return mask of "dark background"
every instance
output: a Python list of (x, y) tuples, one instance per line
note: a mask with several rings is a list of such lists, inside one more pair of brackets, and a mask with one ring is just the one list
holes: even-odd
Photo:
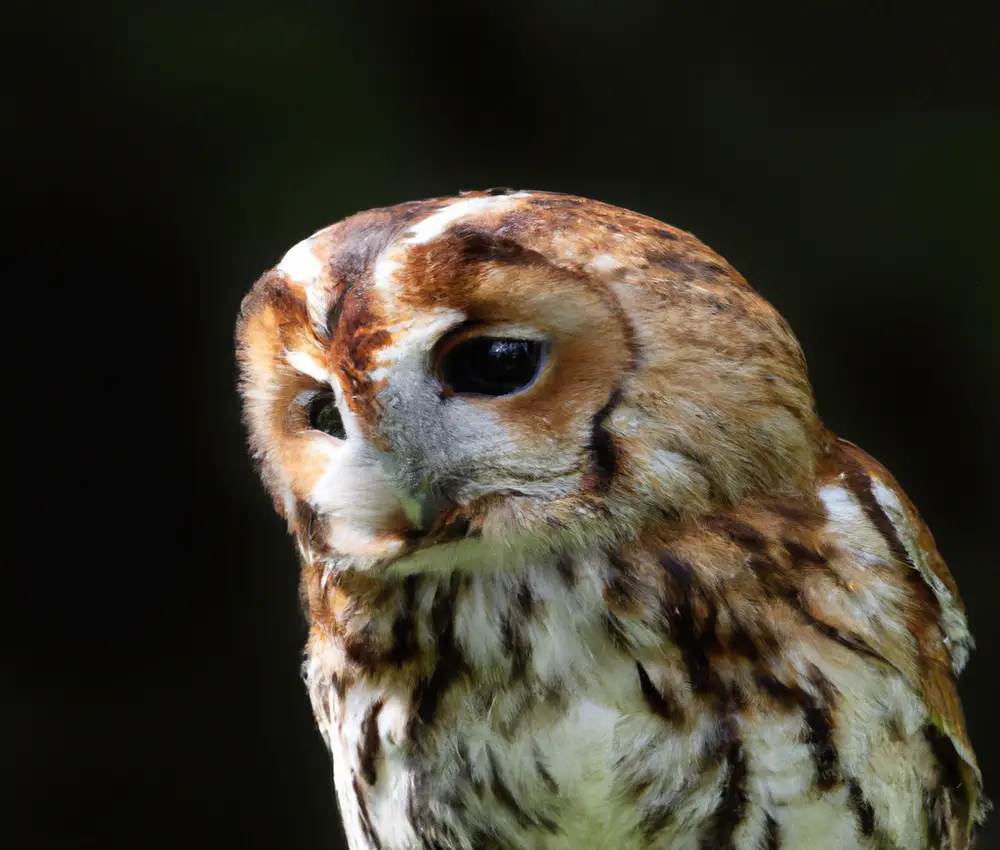
[[(636, 209), (693, 231), (727, 257), (787, 316), (802, 340), (826, 422), (886, 462), (919, 505), (962, 587), (980, 647), (961, 683), (969, 723), (991, 793), (1000, 798), (1000, 701), (994, 672), (1000, 662), (996, 403), (1000, 373), (1000, 104), (999, 23), (949, 2), (922, 16), (915, 4), (597, 2), (286, 2), (218, 7), (122, 3), (79, 11), (23, 2), (6, 8), (3, 32), (5, 198), (14, 208), (4, 235), (8, 454), (15, 463), (6, 516), (15, 551), (4, 572), (3, 729), (8, 832), (25, 848), (338, 847), (329, 765), (297, 673), (302, 640), (294, 551), (246, 459), (234, 385), (232, 330), (240, 300), (255, 278), (292, 244), (325, 224), (365, 208), (496, 184), (577, 193)], [(979, 845), (1000, 846), (1000, 816)]]

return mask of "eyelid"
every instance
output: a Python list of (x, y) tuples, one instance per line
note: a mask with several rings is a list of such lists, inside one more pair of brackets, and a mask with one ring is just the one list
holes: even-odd
[(436, 370), (439, 363), (455, 346), (476, 336), (485, 334), (479, 333), (488, 327), (478, 322), (466, 322), (448, 331), (437, 340), (430, 352), (432, 362), (431, 364), (432, 370)]
[(297, 406), (306, 409), (316, 396), (325, 392), (332, 392), (332, 390), (324, 386), (317, 386), (301, 391), (293, 398), (292, 402), (293, 406)]
[(511, 324), (489, 324), (477, 321), (468, 321), (450, 330), (438, 339), (431, 351), (431, 368), (436, 371), (438, 364), (456, 345), (480, 336), (500, 339), (521, 340), (540, 343), (543, 348), (543, 355), (547, 355), (551, 348), (552, 340), (549, 335), (535, 328)]
[(327, 385), (314, 385), (302, 390), (295, 395), (284, 409), (281, 415), (283, 426), (289, 433), (298, 433), (309, 426), (308, 422), (310, 405), (317, 396), (325, 392), (333, 392)]

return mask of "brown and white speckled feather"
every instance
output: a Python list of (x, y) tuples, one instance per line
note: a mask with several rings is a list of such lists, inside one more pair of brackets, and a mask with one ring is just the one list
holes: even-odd
[[(725, 261), (689, 234), (637, 214), (581, 198), (542, 192), (490, 191), (371, 210), (326, 228), (293, 248), (245, 299), (237, 333), (246, 421), (265, 483), (299, 544), (310, 631), (305, 674), (319, 725), (331, 749), (341, 811), (351, 850), (567, 850), (573, 848), (963, 850), (987, 807), (954, 684), (973, 646), (958, 590), (917, 512), (890, 474), (860, 450), (828, 433), (816, 416), (803, 356), (788, 325)], [(458, 395), (439, 382), (433, 367), (443, 345), (483, 332), (545, 342), (550, 351), (536, 380), (521, 393), (489, 398)], [(343, 419), (344, 440), (309, 428), (306, 410), (317, 392), (331, 387)]]

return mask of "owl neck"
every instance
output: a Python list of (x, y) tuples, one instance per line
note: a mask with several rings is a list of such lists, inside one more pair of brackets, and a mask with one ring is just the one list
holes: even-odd
[[(616, 558), (601, 550), (569, 556), (543, 556), (528, 568), (479, 574), (466, 570), (409, 576), (388, 581), (361, 575), (341, 575), (326, 587), (321, 587), (322, 572), (307, 564), (303, 573), (303, 588), (315, 639), (334, 644), (350, 677), (425, 679), (444, 675), (443, 671), (488, 673), (492, 681), (523, 677), (529, 667), (540, 673), (556, 662), (554, 649), (563, 643), (568, 647), (607, 642), (607, 594), (628, 581), (617, 574)], [(547, 636), (545, 650), (540, 646), (540, 622)]]

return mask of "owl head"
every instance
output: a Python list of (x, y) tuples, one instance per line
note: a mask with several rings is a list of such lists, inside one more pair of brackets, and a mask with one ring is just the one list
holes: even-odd
[(690, 234), (629, 211), (582, 198), (537, 191), (490, 190), (366, 211), (326, 228), (293, 247), (244, 299), (236, 332), (245, 420), (266, 487), (299, 543), (303, 557), (346, 569), (387, 574), (516, 563), (540, 552), (620, 543), (652, 520), (709, 512), (734, 502), (794, 496), (809, 487), (823, 440), (800, 347), (785, 322), (728, 263)]

